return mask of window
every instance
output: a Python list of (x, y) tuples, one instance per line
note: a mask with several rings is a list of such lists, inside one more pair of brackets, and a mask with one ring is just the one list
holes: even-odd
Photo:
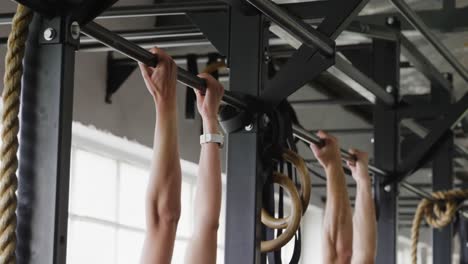
[[(117, 137), (88, 128), (78, 124), (74, 124), (71, 164), (68, 241), (68, 250), (67, 263), (72, 264), (94, 263), (105, 264), (120, 264), (139, 263), (144, 238), (145, 218), (145, 196), (149, 175), (151, 149), (136, 144)], [(197, 165), (182, 160), (182, 212), (177, 232), (172, 264), (184, 263), (185, 252), (192, 229), (193, 208), (192, 203), (195, 191)], [(223, 263), (224, 245), (224, 216), (221, 215), (218, 246), (218, 263)], [(223, 202), (222, 212), (225, 211)]]

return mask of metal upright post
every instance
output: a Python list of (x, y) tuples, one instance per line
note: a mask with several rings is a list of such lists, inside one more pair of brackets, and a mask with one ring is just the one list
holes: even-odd
[(61, 264), (66, 263), (68, 208), (71, 132), (73, 109), (73, 96), (75, 53), (79, 40), (79, 32), (69, 19), (63, 17), (50, 20), (36, 16), (33, 22), (26, 53), (21, 112), (20, 157), (18, 203), (18, 246), (17, 251), (18, 263)]
[[(441, 140), (438, 150), (433, 159), (432, 166), (432, 175), (433, 191), (451, 190), (453, 186), (453, 165), (454, 143), (454, 137), (451, 131)], [(453, 225), (451, 224), (441, 229), (433, 229), (433, 234), (432, 238), (433, 242), (433, 263), (452, 263), (452, 243)], [(450, 91), (441, 88), (439, 83), (434, 82), (431, 87), (432, 105), (441, 104), (449, 104), (451, 96)], [(447, 80), (451, 81), (451, 76), (447, 75)]]
[[(377, 258), (376, 263), (383, 264), (395, 264), (397, 253), (398, 201), (398, 184), (383, 185), (384, 177), (374, 177), (374, 186), (377, 209), (378, 221), (378, 239)], [(395, 107), (390, 107), (380, 100), (377, 100), (374, 112), (374, 163), (376, 167), (388, 172), (390, 178), (397, 170), (400, 149), (399, 146), (399, 124), (396, 113)], [(385, 87), (387, 92), (391, 94), (396, 102), (398, 101), (399, 91), (399, 80), (400, 48), (398, 42), (379, 39), (373, 39), (373, 65), (374, 71), (373, 75), (374, 79), (381, 87)], [(398, 28), (398, 22), (389, 20), (388, 26)]]
[[(262, 194), (262, 181), (260, 176), (262, 169), (259, 155), (262, 148), (260, 141), (258, 121), (251, 121), (253, 123), (240, 131), (228, 134), (227, 171), (227, 202), (226, 225), (225, 264), (255, 264), (260, 263), (260, 247), (261, 233), (260, 214)], [(230, 17), (230, 47), (229, 51), (230, 77), (230, 91), (259, 96), (266, 75), (265, 71), (266, 65), (263, 59), (267, 38), (267, 26), (262, 15), (246, 16), (236, 9), (232, 7)]]
[[(453, 157), (454, 141), (452, 132), (449, 132), (445, 138), (441, 142), (438, 152), (433, 159), (432, 172), (433, 191), (451, 190), (453, 186)], [(433, 243), (433, 263), (452, 263), (452, 243), (453, 225), (450, 224), (441, 229), (434, 228), (432, 237)]]

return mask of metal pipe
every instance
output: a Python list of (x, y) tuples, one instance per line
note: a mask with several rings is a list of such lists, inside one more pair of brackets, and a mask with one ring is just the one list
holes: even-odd
[[(310, 144), (314, 144), (318, 146), (324, 146), (324, 141), (317, 136), (310, 133), (304, 129), (297, 125), (293, 125), (293, 132), (294, 136), (305, 142)], [(415, 194), (422, 198), (425, 198), (433, 201), (433, 197), (428, 193), (421, 189), (416, 187), (405, 181), (401, 181), (400, 184), (402, 187)], [(344, 161), (353, 160), (357, 160), (353, 155), (342, 149), (340, 149), (341, 154)], [(376, 173), (381, 176), (388, 176), (388, 174), (382, 170), (372, 165), (369, 165), (369, 171)], [(310, 167), (309, 169), (313, 174), (318, 175)], [(322, 176), (319, 173), (318, 176)]]
[(421, 189), (416, 187), (405, 181), (401, 181), (403, 182), (400, 182), (400, 186), (413, 193), (419, 196), (419, 197), (428, 199), (432, 201), (434, 199), (431, 195), (431, 194)]
[(140, 6), (128, 6), (114, 7), (102, 13), (102, 15), (98, 16), (97, 19), (124, 18), (134, 17), (157, 16), (163, 16), (184, 15), (190, 12), (207, 12), (226, 11), (228, 10), (228, 6), (220, 1), (196, 1), (194, 2), (187, 2), (183, 3), (177, 2), (173, 2), (161, 3), (156, 5)]
[(392, 30), (387, 27), (377, 25), (369, 24), (357, 21), (352, 21), (345, 31), (347, 31), (362, 35), (367, 37), (387, 40), (394, 41), (398, 39), (396, 32)]
[(373, 94), (377, 98), (384, 103), (389, 106), (395, 105), (395, 98), (390, 94), (383, 88), (373, 80), (366, 75), (360, 71), (340, 55), (337, 55), (335, 59), (335, 66), (331, 68), (335, 68), (356, 82), (359, 86)]
[(268, 17), (279, 26), (295, 37), (301, 42), (309, 46), (318, 48), (324, 55), (333, 56), (335, 53), (335, 47), (334, 42), (301, 20), (294, 17), (270, 0), (246, 0), (251, 4)]
[(349, 99), (304, 99), (306, 100), (300, 99), (302, 100), (290, 100), (289, 103), (294, 106), (321, 106), (328, 105), (326, 106), (333, 105), (347, 106), (368, 105), (373, 105), (373, 103), (368, 101), (369, 100)]
[[(320, 146), (324, 146), (324, 143), (322, 139), (321, 139), (317, 136), (313, 134), (308, 132), (308, 131), (297, 125), (293, 125), (293, 132), (294, 136), (305, 142), (309, 144), (314, 144), (320, 147)], [(344, 161), (353, 161), (357, 159), (351, 154), (345, 150), (341, 149), (340, 150), (341, 154)], [(369, 165), (369, 169), (371, 172), (376, 173), (382, 176), (388, 176), (386, 172), (372, 165)]]
[[(154, 29), (146, 30), (140, 30), (118, 31), (113, 31), (113, 34), (116, 34), (129, 41), (133, 41), (152, 40), (160, 38), (173, 38), (171, 39), (179, 38), (183, 39), (188, 37), (199, 36), (203, 36), (203, 33), (197, 28), (193, 26), (168, 26), (166, 27), (158, 27)], [(85, 44), (89, 45), (93, 44), (97, 44), (101, 43), (96, 39), (87, 37), (87, 38), (82, 37), (80, 40), (81, 45)]]
[(146, 50), (137, 45), (136, 45), (122, 37), (93, 22), (90, 22), (82, 28), (82, 32), (86, 35), (95, 39), (101, 43), (116, 50), (129, 57), (144, 64), (155, 68), (158, 63), (158, 58)]
[[(82, 32), (88, 36), (93, 38), (105, 45), (123, 54), (128, 57), (145, 64), (154, 67), (157, 65), (158, 61), (157, 57), (152, 53), (116, 34), (99, 25), (94, 22), (91, 22), (82, 28)], [(178, 69), (178, 81), (187, 86), (202, 91), (206, 90), (206, 84), (205, 80), (200, 78), (180, 67)], [(224, 102), (240, 109), (246, 109), (247, 107), (246, 103), (235, 96), (226, 90), (223, 99)]]
[[(162, 3), (155, 5), (123, 6), (113, 7), (105, 11), (95, 19), (133, 18), (140, 17), (169, 16), (184, 15), (190, 12), (206, 12), (227, 11), (229, 6), (219, 1), (197, 1), (195, 2), (187, 2), (183, 3), (179, 2), (174, 2)], [(0, 25), (11, 25), (14, 13), (7, 13), (5, 14), (0, 14)]]
[(461, 76), (468, 83), (468, 72), (460, 62), (454, 56), (448, 49), (436, 36), (425, 24), (423, 20), (402, 0), (390, 0), (395, 6), (403, 15), (409, 22), (414, 27), (421, 32), (421, 33), (433, 46), (452, 66)]

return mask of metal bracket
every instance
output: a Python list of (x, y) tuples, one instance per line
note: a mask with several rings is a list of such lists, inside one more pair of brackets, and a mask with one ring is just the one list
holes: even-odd
[(39, 42), (41, 45), (58, 44), (62, 43), (69, 44), (78, 48), (79, 46), (80, 32), (80, 28), (78, 23), (69, 17), (63, 19), (59, 17), (56, 17), (51, 19), (43, 18), (41, 25), (41, 34), (39, 38)]
[[(277, 104), (308, 82), (315, 78), (318, 74), (327, 69), (335, 63), (334, 55), (330, 58), (318, 54), (318, 48), (307, 47), (304, 43), (293, 55), (277, 74), (273, 79), (267, 81), (266, 88), (262, 95), (262, 99), (274, 105)], [(342, 1), (332, 0), (339, 4), (343, 7), (338, 10), (338, 14), (336, 8), (332, 8), (333, 4), (329, 4), (328, 14), (316, 30), (333, 41), (348, 25), (365, 5), (369, 0), (357, 0), (341, 2)]]
[(206, 37), (215, 47), (223, 56), (228, 56), (229, 48), (229, 13), (226, 11), (219, 11), (217, 12), (206, 12), (188, 13), (187, 16), (195, 25), (197, 25)]
[(127, 59), (115, 59), (112, 54), (112, 52), (109, 52), (107, 58), (107, 69), (106, 92), (105, 103), (112, 104), (111, 96), (117, 92), (121, 86), (123, 84), (136, 68), (136, 63)]

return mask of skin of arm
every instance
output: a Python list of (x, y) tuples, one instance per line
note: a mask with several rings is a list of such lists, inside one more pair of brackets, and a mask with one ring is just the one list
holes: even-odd
[(181, 189), (181, 171), (178, 147), (176, 92), (176, 84), (177, 68), (173, 60), (162, 50), (154, 48), (150, 51), (158, 56), (159, 62), (156, 68), (150, 67), (140, 64), (140, 69), (147, 88), (154, 100), (156, 112), (156, 120), (153, 151), (153, 155), (150, 178), (147, 188), (146, 201), (146, 233), (141, 260), (142, 264), (170, 264), (173, 250), (176, 231), (181, 209), (180, 193)]
[[(197, 182), (197, 190), (194, 203), (197, 205), (194, 215), (194, 229), (192, 237), (188, 247), (185, 262), (192, 264), (215, 264), (217, 251), (217, 235), (221, 206), (221, 197), (222, 193), (220, 149), (218, 143), (206, 143), (201, 145), (201, 149)], [(211, 76), (207, 74), (198, 75), (207, 81), (207, 89), (204, 95), (197, 91), (197, 107), (202, 117), (203, 123), (204, 133), (214, 134), (218, 133), (217, 116), (221, 100), (224, 93), (223, 87)]]
[(375, 263), (376, 251), (376, 226), (375, 209), (372, 195), (371, 182), (368, 170), (368, 154), (355, 149), (351, 149), (348, 151), (358, 159), (355, 161), (347, 161), (348, 165), (356, 182), (356, 202), (353, 220), (353, 229), (360, 235), (353, 238), (353, 249), (352, 264), (371, 264)]
[(352, 254), (353, 246), (352, 247), (353, 236), (352, 211), (350, 205), (344, 172), (341, 163), (341, 156), (338, 145), (337, 139), (327, 133), (320, 131), (316, 134), (325, 142), (325, 146), (321, 148), (311, 144), (312, 151), (323, 167), (326, 173), (327, 179), (327, 196), (324, 219), (323, 244), (323, 254), (324, 258), (323, 263), (327, 264), (334, 263), (350, 263)]

